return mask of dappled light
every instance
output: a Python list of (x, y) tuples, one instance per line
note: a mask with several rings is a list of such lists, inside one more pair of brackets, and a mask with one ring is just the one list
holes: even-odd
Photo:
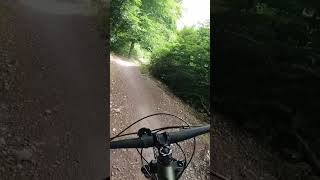
[(135, 67), (140, 66), (138, 64), (131, 62), (119, 59), (120, 58), (113, 58), (110, 60), (122, 66), (129, 67)]

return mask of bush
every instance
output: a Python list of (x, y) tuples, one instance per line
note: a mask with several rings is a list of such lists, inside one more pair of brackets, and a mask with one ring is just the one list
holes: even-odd
[(198, 29), (194, 28), (186, 28), (179, 32), (177, 40), (175, 43), (153, 54), (150, 67), (151, 74), (168, 85), (169, 88), (177, 95), (197, 109), (209, 113), (209, 85), (210, 63), (210, 31), (208, 26), (204, 26)]

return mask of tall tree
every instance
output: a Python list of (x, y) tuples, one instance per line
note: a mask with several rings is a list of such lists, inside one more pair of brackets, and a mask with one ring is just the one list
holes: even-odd
[(129, 42), (129, 50), (128, 54), (130, 57), (135, 46), (138, 42), (142, 47), (148, 50), (152, 50), (158, 46), (164, 43), (170, 39), (172, 34), (176, 28), (176, 23), (179, 18), (181, 14), (181, 6), (178, 0), (124, 0), (120, 1), (112, 0), (111, 3), (112, 14), (111, 17), (111, 42), (116, 44), (123, 42)]

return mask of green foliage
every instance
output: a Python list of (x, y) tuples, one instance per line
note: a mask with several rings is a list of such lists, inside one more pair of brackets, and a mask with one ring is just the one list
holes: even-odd
[(196, 108), (203, 111), (204, 110), (208, 111), (209, 107), (209, 97), (210, 51), (210, 33), (209, 26), (205, 26), (198, 29), (194, 28), (185, 28), (179, 32), (176, 42), (153, 55), (150, 70), (153, 75), (165, 83), (176, 94), (191, 104)]
[(258, 3), (256, 8), (257, 14), (261, 14), (268, 15), (272, 16), (276, 14), (276, 12), (275, 8), (269, 7), (267, 4), (263, 3)]
[(181, 9), (180, 4), (175, 0), (121, 0), (123, 1), (111, 0), (111, 47), (113, 51), (123, 53), (125, 49), (128, 53), (132, 44), (133, 49), (135, 44), (139, 44), (141, 48), (151, 51), (158, 49), (170, 42), (173, 39), (176, 28), (176, 23), (181, 14)]
[[(138, 60), (150, 58), (152, 63), (148, 66), (151, 73), (168, 85), (171, 90), (198, 109), (209, 111), (209, 82), (209, 65), (210, 57), (209, 46), (210, 38), (209, 23), (205, 23), (201, 28), (186, 28), (177, 33), (176, 26), (177, 22), (181, 15), (181, 0), (111, 0), (111, 50), (116, 53), (127, 56), (133, 57)], [(146, 66), (144, 66), (143, 72), (146, 70)]]

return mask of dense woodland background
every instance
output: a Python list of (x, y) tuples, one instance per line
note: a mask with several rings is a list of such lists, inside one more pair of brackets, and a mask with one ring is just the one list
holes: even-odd
[(213, 26), (215, 32), (214, 39), (215, 43), (213, 59), (213, 101), (214, 111), (227, 115), (243, 128), (257, 135), (264, 143), (272, 146), (276, 152), (280, 152), (291, 161), (306, 161), (311, 164), (316, 172), (320, 173), (320, 123), (319, 119), (320, 101), (320, 22), (320, 1), (284, 0), (216, 0), (212, 6)]
[(190, 27), (186, 27), (182, 29), (177, 29), (177, 23), (182, 14), (182, 0), (113, 0), (111, 3), (111, 35), (110, 39), (112, 52), (126, 57), (144, 62), (144, 67), (149, 71), (151, 75), (165, 83), (174, 93), (198, 110), (203, 113), (210, 114), (209, 99), (210, 49), (210, 23), (208, 22)]

